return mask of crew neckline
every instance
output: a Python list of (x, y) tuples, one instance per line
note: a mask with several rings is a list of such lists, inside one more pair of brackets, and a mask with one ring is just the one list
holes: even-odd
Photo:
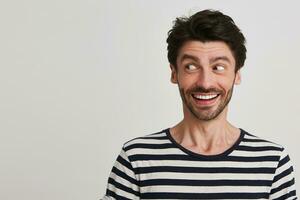
[(200, 158), (205, 159), (216, 159), (228, 156), (231, 152), (232, 152), (239, 146), (245, 135), (245, 131), (243, 129), (239, 128), (240, 132), (240, 135), (236, 142), (228, 149), (223, 152), (219, 154), (211, 155), (206, 155), (197, 153), (190, 150), (189, 150), (178, 143), (175, 140), (172, 136), (170, 132), (170, 128), (165, 129), (165, 131), (168, 138), (171, 142), (171, 143), (184, 152), (189, 155)]

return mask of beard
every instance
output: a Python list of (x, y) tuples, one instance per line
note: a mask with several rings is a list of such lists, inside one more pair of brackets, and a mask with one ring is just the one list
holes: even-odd
[[(218, 88), (211, 88), (207, 89), (200, 87), (194, 87), (185, 91), (185, 90), (179, 86), (178, 84), (181, 97), (184, 104), (188, 109), (196, 118), (200, 120), (207, 121), (212, 120), (218, 117), (223, 111), (226, 107), (230, 101), (233, 93), (234, 84), (232, 84), (232, 87), (228, 90), (227, 95), (225, 91), (217, 89)], [(214, 108), (208, 107), (204, 108), (200, 110), (193, 105), (191, 101), (192, 95), (192, 93), (196, 93), (194, 92), (209, 93), (217, 93), (219, 94), (217, 98), (221, 98), (221, 102), (218, 104), (216, 109), (212, 110)]]

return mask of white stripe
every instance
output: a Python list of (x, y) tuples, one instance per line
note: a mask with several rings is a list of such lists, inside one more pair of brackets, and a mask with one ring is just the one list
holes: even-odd
[(246, 134), (244, 136), (245, 139), (261, 139), (259, 137)]
[[(295, 184), (293, 185), (288, 187), (283, 189), (284, 190), (280, 190), (269, 197), (271, 197), (271, 199), (277, 198), (285, 194), (287, 194), (291, 191), (295, 190)], [(276, 188), (282, 184), (286, 182), (290, 181), (293, 179), (290, 177), (286, 177), (282, 179), (285, 181), (280, 181), (281, 183), (280, 185), (272, 187), (272, 188)], [(278, 180), (277, 184), (279, 182)], [(292, 179), (287, 179), (290, 178)]]
[(126, 142), (125, 148), (131, 145), (136, 144), (142, 143), (143, 144), (158, 144), (171, 143), (170, 140), (166, 139), (134, 139), (136, 140), (131, 141), (127, 143)]
[(187, 155), (186, 153), (182, 151), (177, 148), (168, 148), (161, 150), (163, 149), (148, 149), (134, 148), (136, 149), (131, 149), (127, 151), (128, 155), (128, 156), (138, 154), (157, 155), (161, 155), (174, 154)]
[(234, 156), (249, 157), (256, 157), (265, 156), (276, 155), (280, 156), (279, 155), (280, 152), (276, 151), (249, 151), (239, 150), (235, 150), (237, 151), (233, 151), (230, 155), (230, 156)]
[[(275, 182), (272, 187), (275, 188), (276, 188), (282, 184), (288, 181), (287, 180), (288, 178), (289, 180), (291, 175), (292, 174), (288, 175), (284, 177), (283, 177)], [(284, 165), (277, 169), (276, 174), (277, 175), (288, 169), (290, 166), (287, 164)]]
[(151, 134), (143, 136), (144, 137), (162, 137), (166, 136), (166, 132), (160, 132), (162, 133)]
[(138, 185), (137, 187), (135, 184), (133, 184), (125, 179), (124, 179), (121, 177), (112, 172), (111, 173), (109, 177), (121, 184), (127, 187), (131, 188), (136, 191), (139, 191)]
[(273, 176), (273, 174), (249, 174), (243, 173), (245, 174), (239, 173), (185, 173), (165, 172), (153, 172), (155, 173), (150, 173), (140, 174), (140, 180), (157, 179), (170, 179), (170, 178), (174, 179), (178, 179), (199, 180), (218, 180), (222, 179), (241, 180), (272, 180)]
[[(118, 169), (126, 174), (131, 177), (135, 177), (135, 176), (134, 172), (130, 169), (129, 170), (126, 166), (122, 164), (117, 161), (116, 161), (114, 166)], [(130, 163), (124, 151), (121, 151), (120, 155), (123, 159), (127, 160), (128, 163)]]
[(152, 192), (168, 192), (189, 193), (204, 193), (202, 194), (209, 193), (225, 193), (229, 191), (235, 193), (233, 192), (240, 193), (246, 192), (248, 193), (252, 192), (256, 193), (263, 192), (267, 191), (269, 189), (267, 187), (259, 186), (174, 186), (164, 185), (161, 185), (157, 186), (151, 186), (141, 187), (141, 193)]
[(161, 166), (166, 166), (187, 167), (205, 167), (209, 168), (216, 167), (230, 167), (245, 168), (266, 167), (272, 167), (277, 166), (276, 162), (267, 161), (269, 162), (244, 162), (224, 161), (225, 162), (203, 161), (199, 162), (199, 161), (169, 160), (147, 160), (145, 161), (139, 161), (131, 162), (136, 166), (142, 167)]
[(115, 185), (108, 184), (108, 186), (107, 186), (109, 190), (110, 190), (123, 197), (124, 197), (134, 200), (138, 200), (139, 198), (133, 194), (127, 192), (119, 189), (114, 186)]
[(265, 142), (250, 142), (242, 141), (240, 144), (240, 145), (254, 147), (264, 147), (268, 146), (282, 148), (282, 146), (274, 144), (275, 143)]

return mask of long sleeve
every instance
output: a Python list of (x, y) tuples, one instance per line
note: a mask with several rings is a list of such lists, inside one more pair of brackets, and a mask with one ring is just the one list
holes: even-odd
[(283, 149), (277, 168), (275, 174), (272, 185), (270, 195), (270, 199), (275, 200), (292, 200), (297, 199), (296, 195), (295, 182), (293, 167), (290, 160), (289, 156), (285, 150)]
[(106, 194), (103, 200), (114, 199), (121, 199), (127, 200), (125, 199), (135, 200), (140, 199), (139, 186), (138, 181), (134, 172), (133, 168), (123, 147), (111, 171), (108, 181), (106, 192)]

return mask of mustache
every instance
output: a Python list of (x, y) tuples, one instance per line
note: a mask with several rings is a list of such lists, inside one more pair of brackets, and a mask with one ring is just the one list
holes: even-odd
[(188, 90), (187, 92), (190, 93), (222, 93), (223, 91), (219, 89), (215, 88), (207, 88), (201, 87), (197, 86), (199, 87), (194, 87)]

